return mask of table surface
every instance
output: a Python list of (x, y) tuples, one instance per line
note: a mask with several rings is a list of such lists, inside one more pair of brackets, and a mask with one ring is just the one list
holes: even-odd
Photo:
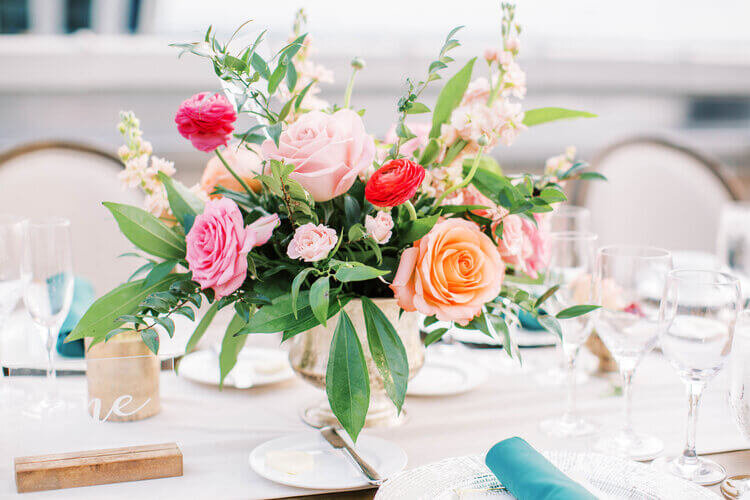
[[(81, 407), (53, 421), (33, 419), (17, 411), (5, 412), (0, 430), (0, 445), (4, 459), (0, 463), (0, 499), (16, 495), (11, 457), (177, 441), (184, 455), (183, 477), (26, 494), (22, 498), (132, 498), (138, 495), (150, 498), (276, 498), (301, 496), (321, 493), (279, 485), (259, 477), (248, 467), (248, 455), (253, 448), (270, 439), (310, 429), (297, 416), (302, 406), (324, 398), (324, 393), (297, 379), (273, 386), (246, 390), (224, 389), (192, 383), (169, 372), (162, 372), (161, 387), (162, 411), (154, 417), (133, 423), (94, 422)], [(497, 441), (519, 435), (539, 449), (590, 450), (595, 437), (565, 440), (547, 437), (538, 430), (538, 421), (560, 413), (566, 397), (563, 388), (537, 385), (534, 375), (557, 360), (552, 348), (523, 349), (523, 367), (510, 362), (501, 349), (460, 350), (456, 355), (467, 356), (491, 372), (488, 381), (470, 393), (447, 397), (408, 397), (405, 406), (410, 419), (403, 426), (389, 429), (366, 429), (364, 433), (391, 440), (407, 451), (408, 469), (450, 457), (484, 452)], [(665, 443), (665, 453), (680, 453), (683, 445), (687, 404), (683, 386), (666, 361), (655, 352), (645, 358), (635, 377), (634, 418), (636, 428), (658, 435)], [(750, 448), (735, 426), (726, 401), (726, 374), (720, 374), (707, 389), (702, 403), (698, 427), (698, 448), (702, 453)], [(614, 377), (593, 376), (578, 389), (578, 410), (606, 430), (615, 430), (620, 423), (622, 399), (616, 395)], [(11, 408), (19, 408), (42, 385), (39, 377), (12, 377), (6, 380), (12, 391)], [(60, 377), (61, 392), (84, 400), (86, 388), (83, 376)], [(741, 453), (721, 455), (731, 473), (750, 472), (750, 455)], [(252, 337), (247, 343), (266, 346), (278, 340), (270, 336)], [(369, 498), (373, 491), (345, 493), (339, 498)]]

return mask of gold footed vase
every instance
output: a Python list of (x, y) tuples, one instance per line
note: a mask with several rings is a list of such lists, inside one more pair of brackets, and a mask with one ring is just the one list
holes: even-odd
[[(338, 314), (328, 320), (326, 327), (319, 325), (308, 331), (298, 334), (289, 341), (291, 345), (289, 356), (293, 370), (302, 378), (316, 387), (325, 390), (326, 369), (328, 362), (330, 346), (338, 319)], [(409, 418), (404, 407), (399, 415), (396, 408), (385, 392), (383, 380), (371, 356), (367, 340), (364, 317), (360, 299), (353, 299), (344, 308), (354, 326), (363, 349), (367, 365), (370, 384), (370, 404), (364, 427), (388, 427), (402, 425)], [(413, 378), (424, 363), (424, 347), (419, 334), (420, 316), (415, 312), (403, 312), (399, 319), (399, 307), (394, 298), (372, 299), (393, 324), (406, 350), (409, 367), (409, 380)], [(302, 421), (314, 427), (339, 424), (325, 397), (322, 402), (303, 408), (301, 412)]]

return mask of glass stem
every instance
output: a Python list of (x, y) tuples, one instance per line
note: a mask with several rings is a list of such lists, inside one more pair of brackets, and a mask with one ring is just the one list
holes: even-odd
[(561, 349), (562, 349), (565, 359), (565, 364), (567, 388), (567, 392), (566, 407), (563, 419), (570, 421), (574, 419), (576, 414), (576, 380), (577, 376), (576, 371), (576, 362), (579, 346), (568, 346), (567, 350), (564, 345)]
[(698, 411), (701, 398), (705, 383), (701, 382), (690, 382), (687, 387), (688, 391), (688, 416), (686, 434), (686, 445), (682, 457), (683, 464), (692, 464), (697, 462), (697, 458), (695, 442), (697, 426)]
[(623, 432), (631, 437), (635, 434), (632, 423), (632, 381), (634, 370), (629, 368), (623, 369), (622, 368), (620, 373), (622, 382), (623, 400), (624, 422)]
[(53, 357), (53, 350), (55, 346), (56, 342), (56, 338), (53, 338), (53, 331), (50, 326), (47, 330), (47, 340), (46, 344), (47, 352), (47, 371), (46, 375), (48, 382), (50, 390), (54, 390), (56, 378), (56, 371), (54, 366)]

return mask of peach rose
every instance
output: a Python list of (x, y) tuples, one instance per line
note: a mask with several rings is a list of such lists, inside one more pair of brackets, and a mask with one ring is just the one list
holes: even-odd
[(391, 286), (400, 307), (408, 311), (416, 311), (429, 316), (435, 315), (441, 321), (451, 321), (465, 325), (480, 313), (484, 304), (493, 299), (499, 294), (504, 276), (504, 266), (495, 246), (489, 237), (482, 233), (477, 225), (472, 222), (460, 219), (447, 219), (436, 224), (427, 235), (403, 252), (396, 275)]
[[(249, 150), (244, 147), (237, 149), (233, 147), (226, 148), (222, 154), (229, 165), (246, 183), (254, 192), (259, 192), (262, 184), (254, 177), (262, 172), (263, 167), (258, 146), (254, 145), (249, 145), (253, 150)], [(200, 181), (200, 186), (206, 194), (211, 195), (217, 185), (235, 191), (243, 191), (242, 186), (226, 168), (217, 156), (213, 156), (207, 163)], [(218, 198), (219, 194), (211, 197)]]
[(360, 174), (372, 164), (375, 153), (374, 139), (367, 134), (360, 116), (350, 109), (342, 109), (332, 114), (315, 111), (303, 114), (281, 134), (278, 147), (272, 140), (265, 140), (261, 147), (264, 158), (281, 161), (296, 167), (289, 177), (299, 182), (312, 196), (314, 200), (319, 202), (326, 201), (346, 193)]

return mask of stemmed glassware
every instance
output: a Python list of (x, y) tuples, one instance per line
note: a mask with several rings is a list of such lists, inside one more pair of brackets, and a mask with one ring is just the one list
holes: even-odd
[[(588, 232), (559, 232), (550, 234), (550, 261), (545, 280), (547, 287), (559, 286), (557, 290), (544, 304), (545, 310), (552, 316), (563, 310), (576, 305), (592, 304), (594, 300), (592, 275), (595, 256), (596, 235)], [(591, 314), (560, 320), (562, 350), (564, 355), (567, 378), (567, 401), (565, 411), (562, 416), (542, 421), (539, 426), (544, 433), (555, 437), (570, 437), (587, 435), (595, 431), (595, 426), (577, 415), (575, 402), (576, 382), (576, 361), (580, 348), (590, 334), (592, 325)]]
[(631, 424), (632, 380), (635, 372), (642, 359), (657, 344), (659, 324), (659, 304), (667, 275), (673, 266), (670, 252), (658, 248), (634, 246), (608, 246), (599, 250), (596, 269), (596, 304), (603, 306), (597, 312), (595, 324), (596, 331), (618, 364), (622, 382), (625, 418), (624, 427), (614, 435), (604, 436), (594, 446), (601, 452), (623, 456), (636, 460), (648, 460), (654, 458), (663, 448), (663, 444), (658, 438), (636, 432)]
[[(23, 217), (8, 215), (0, 215), (0, 336), (6, 326), (9, 317), (21, 296), (24, 286), (24, 282), (21, 272), (21, 263), (25, 234), (27, 227), (27, 222)], [(7, 403), (8, 395), (6, 384), (1, 384), (0, 389), (0, 408)], [(3, 378), (2, 367), (0, 367), (0, 379)]]
[(22, 274), (27, 281), (23, 295), (25, 305), (33, 321), (45, 329), (45, 342), (47, 353), (47, 368), (48, 392), (45, 397), (27, 411), (34, 416), (43, 417), (46, 413), (65, 408), (65, 403), (57, 396), (53, 353), (60, 328), (66, 317), (71, 306), (74, 284), (71, 249), (70, 222), (65, 219), (53, 217), (29, 222), (24, 255), (21, 264)]
[(661, 302), (659, 336), (661, 349), (686, 386), (688, 395), (688, 416), (686, 445), (682, 455), (675, 457), (661, 457), (653, 462), (653, 466), (664, 469), (680, 477), (703, 485), (714, 484), (723, 480), (726, 475), (724, 468), (714, 462), (697, 456), (695, 446), (697, 415), (702, 393), (708, 383), (722, 368), (730, 355), (736, 323), (741, 306), (740, 284), (736, 277), (716, 271), (679, 269), (669, 273)]
[[(729, 365), (729, 398), (730, 406), (739, 430), (746, 440), (750, 440), (750, 309), (740, 314), (735, 331), (732, 350)], [(727, 478), (722, 485), (722, 490), (728, 498), (743, 498), (750, 497), (750, 475), (746, 474)]]

